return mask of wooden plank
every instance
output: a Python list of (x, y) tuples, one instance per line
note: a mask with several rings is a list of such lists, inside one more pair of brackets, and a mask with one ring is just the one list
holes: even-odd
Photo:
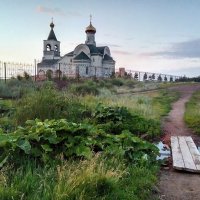
[(171, 142), (172, 152), (173, 162), (173, 166), (175, 169), (179, 169), (180, 170), (185, 169), (185, 165), (183, 159), (180, 147), (178, 137), (176, 136), (171, 136)]
[(189, 171), (194, 172), (197, 170), (196, 167), (195, 162), (194, 164), (193, 158), (191, 154), (188, 146), (186, 142), (185, 137), (178, 136), (179, 143), (183, 159), (185, 166), (185, 170)]
[(190, 137), (185, 137), (186, 142), (188, 146), (194, 162), (196, 166), (197, 171), (200, 172), (200, 154), (194, 142), (193, 143), (193, 139)]

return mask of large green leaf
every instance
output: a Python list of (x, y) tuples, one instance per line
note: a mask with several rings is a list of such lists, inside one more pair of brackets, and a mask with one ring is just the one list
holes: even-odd
[(44, 152), (52, 152), (54, 150), (47, 144), (43, 144), (45, 145), (41, 145), (42, 149), (46, 151)]
[(82, 145), (81, 145), (77, 147), (76, 150), (76, 154), (79, 156), (83, 156), (87, 158), (91, 158), (92, 156), (92, 152), (90, 148)]
[(28, 140), (24, 139), (19, 139), (16, 144), (17, 144), (17, 146), (21, 149), (27, 154), (29, 154), (31, 149), (31, 146)]

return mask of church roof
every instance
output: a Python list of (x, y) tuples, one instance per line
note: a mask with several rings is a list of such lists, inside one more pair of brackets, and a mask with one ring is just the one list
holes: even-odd
[(81, 53), (77, 55), (74, 59), (75, 60), (90, 60), (90, 58), (83, 52), (81, 52)]
[(106, 46), (101, 46), (103, 47), (97, 47), (98, 51), (103, 55), (104, 54), (104, 50)]
[(50, 60), (51, 59), (48, 60), (44, 59), (46, 60), (42, 60), (39, 64), (38, 62), (38, 65), (54, 65), (56, 63), (58, 63), (56, 62), (60, 59), (56, 59)]
[(75, 51), (72, 51), (66, 54), (64, 55), (67, 56), (73, 56), (74, 52)]
[(53, 30), (53, 27), (50, 32), (47, 40), (53, 40), (57, 41), (57, 39)]
[(101, 52), (99, 52), (97, 47), (94, 45), (86, 45), (89, 47), (91, 55), (92, 54), (99, 54)]
[(105, 55), (103, 59), (103, 61), (114, 61), (113, 58), (106, 54)]

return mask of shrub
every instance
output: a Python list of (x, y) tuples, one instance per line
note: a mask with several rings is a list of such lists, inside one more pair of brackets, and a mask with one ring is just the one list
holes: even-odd
[(94, 123), (100, 128), (104, 129), (104, 130), (114, 134), (118, 134), (122, 132), (124, 130), (129, 130), (131, 133), (139, 136), (146, 133), (150, 137), (157, 136), (161, 133), (160, 126), (160, 122), (157, 121), (152, 119), (146, 119), (140, 115), (131, 113), (126, 107), (116, 107), (104, 106), (100, 103), (96, 108), (93, 114), (92, 113)]
[(116, 78), (114, 78), (110, 80), (111, 84), (112, 84), (116, 86), (123, 86), (124, 84), (122, 80), (123, 79)]
[(83, 95), (88, 95), (86, 94), (94, 95), (98, 95), (99, 93), (99, 91), (96, 85), (92, 83), (93, 84), (87, 83), (82, 83), (84, 84), (79, 84), (75, 85), (75, 84), (71, 86), (71, 90), (74, 94)]

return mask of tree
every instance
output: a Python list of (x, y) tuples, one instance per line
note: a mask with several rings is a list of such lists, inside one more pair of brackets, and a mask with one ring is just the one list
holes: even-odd
[(170, 82), (173, 82), (173, 78), (174, 77), (170, 76)]
[(147, 74), (146, 71), (143, 77), (144, 82), (146, 79), (147, 81)]
[(134, 75), (134, 79), (137, 80), (138, 80), (138, 75), (137, 71)]
[(162, 82), (162, 78), (160, 74), (159, 75), (157, 80), (160, 82)]
[(148, 78), (150, 80), (152, 80), (152, 76), (150, 74)]
[(152, 80), (155, 80), (155, 74), (153, 73), (151, 77)]
[(25, 80), (29, 80), (30, 79), (30, 75), (25, 71), (24, 70), (24, 75), (23, 75), (25, 79)]
[(165, 74), (164, 81), (167, 82), (167, 78)]

